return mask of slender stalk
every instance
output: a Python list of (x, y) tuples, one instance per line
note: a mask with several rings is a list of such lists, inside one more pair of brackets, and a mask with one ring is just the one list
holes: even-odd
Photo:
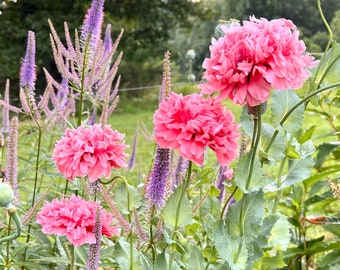
[[(279, 123), (280, 126), (282, 126), (288, 118), (290, 115), (292, 113), (300, 106), (313, 97), (318, 94), (324, 91), (326, 91), (336, 87), (340, 86), (340, 82), (338, 82), (321, 88), (309, 94), (302, 99), (294, 105), (284, 114)], [(264, 152), (267, 153), (272, 145), (279, 132), (279, 131), (277, 128), (274, 133)]]
[[(21, 221), (16, 210), (16, 208), (17, 207), (13, 206), (9, 209), (8, 208), (8, 212), (13, 220), (16, 226), (16, 232), (13, 234), (6, 237), (0, 239), (0, 244), (7, 241), (11, 241), (15, 239), (20, 236), (22, 228)], [(9, 226), (9, 231), (10, 229), (10, 224)]]
[(252, 148), (250, 152), (250, 165), (248, 175), (247, 177), (245, 189), (248, 190), (251, 181), (253, 170), (256, 154), (260, 139), (261, 131), (261, 105), (260, 105), (258, 106), (257, 107), (257, 117), (254, 118), (254, 128), (252, 142)]
[(233, 196), (236, 192), (238, 188), (238, 186), (236, 186), (233, 191), (230, 195), (229, 197), (226, 201), (223, 207), (220, 217), (220, 219), (223, 219), (224, 213), (228, 204), (232, 198)]
[(85, 45), (83, 53), (83, 64), (81, 72), (81, 79), (80, 94), (78, 112), (78, 119), (77, 126), (78, 128), (81, 124), (82, 120), (82, 115), (84, 96), (84, 85), (85, 81), (86, 63), (88, 49), (89, 39), (85, 42)]
[[(329, 39), (324, 51), (323, 55), (321, 58), (320, 63), (325, 56), (331, 45), (333, 38), (333, 33), (330, 26), (329, 25), (323, 13), (321, 6), (321, 1), (319, 0), (317, 0), (317, 7), (321, 18), (327, 30), (329, 35)], [(319, 65), (316, 72), (315, 77), (319, 73), (320, 69), (320, 65)], [(323, 77), (322, 77), (318, 83), (317, 87), (318, 86), (319, 86), (322, 81)]]
[[(287, 157), (285, 157), (281, 162), (277, 177), (277, 187), (279, 187), (280, 186), (282, 182), (281, 180), (283, 172), (283, 170), (285, 166), (287, 159)], [(272, 214), (275, 214), (277, 209), (278, 203), (283, 193), (283, 192), (282, 188), (279, 192), (278, 196), (275, 196), (274, 203), (272, 210)]]
[[(186, 180), (184, 184), (184, 186), (180, 195), (176, 211), (175, 218), (174, 232), (172, 235), (172, 239), (176, 233), (176, 232), (178, 228), (179, 217), (181, 206), (183, 200), (188, 187), (189, 187), (191, 177), (192, 169), (192, 161), (189, 161), (188, 169), (187, 174)], [(174, 259), (174, 253), (172, 252), (170, 256), (168, 270), (172, 270), (172, 267)]]
[(187, 177), (185, 182), (184, 187), (182, 190), (182, 194), (181, 192), (179, 200), (178, 203), (178, 205), (176, 210), (175, 221), (174, 231), (176, 232), (177, 228), (178, 230), (179, 215), (181, 207), (182, 202), (184, 198), (187, 188), (189, 187), (191, 175), (192, 169), (192, 161), (190, 161), (189, 164), (188, 168)]

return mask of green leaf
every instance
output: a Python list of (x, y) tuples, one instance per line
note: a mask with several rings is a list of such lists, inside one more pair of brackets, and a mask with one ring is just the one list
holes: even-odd
[(312, 166), (313, 166), (313, 160), (311, 157), (307, 157), (303, 159), (293, 160), (289, 160), (288, 171), (288, 173), (284, 176), (282, 178), (281, 184), (277, 187), (279, 191), (280, 190), (282, 189), (290, 186), (306, 179), (310, 175)]
[(319, 172), (316, 174), (311, 175), (311, 176), (304, 180), (304, 184), (307, 188), (313, 185), (317, 182), (321, 180), (323, 180), (328, 176), (335, 173), (338, 173), (340, 169), (340, 167), (339, 165), (337, 169), (321, 172)]
[(334, 198), (333, 193), (331, 190), (327, 190), (329, 191), (323, 193), (319, 195), (315, 195), (307, 199), (304, 203), (305, 207), (308, 207), (314, 204), (319, 202), (323, 202), (328, 199), (336, 200), (336, 198)]
[(251, 151), (241, 157), (236, 166), (234, 176), (234, 181), (237, 186), (242, 190), (242, 192), (246, 193), (259, 190), (264, 186), (266, 178), (265, 179), (265, 174), (257, 157), (255, 157), (254, 163), (253, 165), (251, 177), (249, 181), (249, 185), (247, 187), (247, 179), (251, 169), (250, 167), (252, 151), (254, 150), (251, 150)]
[(319, 145), (317, 148), (318, 153), (316, 158), (315, 165), (317, 168), (321, 168), (322, 165), (328, 156), (333, 151), (337, 148), (340, 147), (339, 144), (324, 143), (324, 144)]
[(133, 267), (133, 269), (137, 270), (141, 270), (142, 268), (139, 259), (138, 251), (134, 248), (132, 249), (133, 253), (132, 260), (134, 260), (131, 263), (130, 254), (130, 245), (129, 243), (122, 240), (118, 240), (115, 251), (115, 259), (119, 265), (121, 270), (129, 270), (131, 269), (130, 264), (132, 263)]
[[(282, 160), (285, 156), (285, 150), (286, 146), (285, 141), (283, 135), (279, 133), (275, 139), (268, 152), (267, 155), (268, 160), (273, 161), (277, 161)], [(275, 129), (271, 126), (267, 124), (262, 124), (261, 131), (261, 136), (260, 145), (263, 150), (265, 150), (270, 141), (275, 131)]]
[(157, 255), (154, 265), (154, 270), (159, 270), (168, 269), (168, 265), (166, 257), (166, 254), (164, 250), (162, 253)]
[[(326, 256), (322, 257), (321, 261), (318, 264), (318, 268), (319, 270), (319, 266), (322, 270), (323, 268), (321, 267), (325, 267), (324, 269), (330, 269), (330, 266), (333, 265), (340, 265), (340, 250), (336, 250), (327, 254)], [(340, 269), (338, 268), (333, 268), (336, 269)]]
[(269, 251), (267, 251), (262, 258), (255, 263), (254, 270), (265, 270), (280, 269), (287, 265), (284, 262), (284, 258), (283, 254), (279, 253), (274, 255)]
[(290, 225), (288, 221), (286, 216), (280, 215), (279, 214), (279, 218), (274, 226), (271, 231), (271, 235), (269, 238), (269, 242), (271, 246), (277, 249), (282, 250), (286, 250), (290, 242), (289, 233), (290, 229)]
[[(289, 110), (301, 100), (294, 91), (274, 91), (272, 96), (271, 115), (272, 113), (271, 122), (275, 126), (281, 126), (281, 121), (284, 116), (289, 112)], [(292, 112), (282, 125), (283, 129), (291, 133), (298, 131), (301, 127), (303, 119), (304, 111), (304, 105), (302, 104)]]
[[(142, 200), (140, 191), (138, 191), (138, 189), (131, 185), (126, 186), (123, 182), (121, 184), (115, 187), (115, 190), (116, 198), (120, 198), (115, 201), (117, 205), (117, 206), (123, 214), (129, 214), (132, 209), (136, 207), (136, 209), (140, 207), (142, 203)], [(128, 187), (129, 195), (128, 197), (128, 195), (126, 187), (127, 189)]]
[(163, 216), (165, 226), (170, 229), (174, 229), (176, 222), (176, 213), (179, 207), (178, 222), (177, 226), (184, 226), (192, 222), (192, 209), (190, 203), (185, 194), (184, 195), (182, 199), (181, 203), (179, 206), (181, 196), (182, 196), (183, 190), (184, 188), (185, 190), (185, 185), (180, 185), (171, 195), (167, 201), (165, 206), (162, 211), (162, 218)]
[(186, 268), (184, 269), (193, 270), (204, 270), (206, 266), (206, 262), (205, 262), (202, 254), (199, 248), (195, 246), (191, 246), (190, 248), (190, 252), (186, 254), (187, 259)]
[(245, 194), (243, 198), (238, 202), (231, 205), (227, 212), (226, 219), (228, 230), (231, 238), (236, 238), (243, 237), (246, 241), (250, 241), (256, 238), (259, 234), (262, 223), (264, 216), (264, 196), (262, 191), (252, 192), (254, 193)]
[(213, 241), (217, 250), (218, 250), (221, 259), (226, 262), (228, 266), (222, 269), (241, 270), (246, 269), (247, 263), (248, 254), (247, 247), (246, 243), (242, 241), (242, 238), (231, 238), (227, 231), (223, 221), (219, 219), (214, 225), (212, 229), (213, 231)]
[(313, 134), (315, 130), (316, 126), (312, 125), (314, 126), (312, 126), (306, 130), (299, 136), (298, 140), (300, 144), (302, 144), (307, 141), (310, 140), (311, 140)]
[(319, 72), (315, 78), (316, 83), (320, 83), (322, 79), (322, 83), (326, 83), (330, 84), (335, 83), (339, 81), (339, 72), (338, 74), (340, 67), (340, 49), (339, 44), (335, 41), (333, 41), (332, 44), (331, 48), (325, 55), (321, 60), (321, 61), (318, 65)]

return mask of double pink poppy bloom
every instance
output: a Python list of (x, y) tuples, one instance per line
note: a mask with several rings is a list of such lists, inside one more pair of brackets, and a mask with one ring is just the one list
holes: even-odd
[(124, 139), (124, 135), (111, 129), (109, 125), (107, 125), (103, 128), (97, 124), (89, 127), (81, 126), (76, 129), (67, 129), (64, 136), (56, 143), (52, 159), (55, 161), (58, 171), (64, 175), (67, 179), (71, 180), (75, 177), (83, 177), (87, 176), (90, 182), (93, 182), (102, 177), (110, 178), (112, 168), (118, 168), (127, 166), (126, 159), (127, 154), (123, 151), (128, 147), (121, 141)]
[(202, 95), (194, 94), (184, 96), (175, 93), (171, 93), (167, 100), (162, 101), (158, 110), (154, 113), (155, 139), (159, 146), (163, 148), (178, 149), (179, 155), (200, 165), (204, 162), (204, 152), (206, 147), (210, 147), (216, 154), (219, 163), (223, 166), (228, 164), (237, 157), (239, 132), (238, 131), (239, 125), (234, 122), (234, 117), (232, 113), (224, 108), (220, 102), (209, 98), (205, 99)]
[(306, 68), (315, 66), (317, 62), (313, 61), (313, 57), (305, 53), (306, 48), (304, 42), (298, 38), (299, 34), (295, 25), (289, 20), (283, 19), (277, 19), (269, 21), (265, 19), (257, 19), (251, 16), (250, 21), (244, 21), (242, 26), (236, 24), (223, 28), (225, 35), (217, 40), (213, 39), (210, 48), (210, 58), (205, 59), (202, 67), (206, 69), (204, 77), (207, 82), (200, 85), (203, 93), (208, 94), (219, 92), (219, 99), (229, 98), (236, 104), (255, 106), (264, 102), (269, 98), (271, 86), (276, 90), (298, 89), (302, 87), (303, 83), (311, 74)]

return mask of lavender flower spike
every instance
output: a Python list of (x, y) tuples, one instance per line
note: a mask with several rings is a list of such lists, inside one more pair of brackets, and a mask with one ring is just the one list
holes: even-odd
[(153, 205), (158, 209), (164, 206), (167, 194), (168, 183), (169, 171), (170, 168), (169, 155), (170, 150), (168, 149), (161, 148), (157, 146), (155, 160), (147, 186), (147, 195), (152, 205)]
[(130, 158), (128, 164), (128, 169), (131, 170), (135, 164), (136, 156), (137, 144), (138, 134), (137, 129), (134, 136), (134, 138), (132, 148), (132, 150)]
[(86, 265), (86, 270), (89, 270), (98, 269), (100, 257), (100, 251), (102, 234), (101, 213), (101, 206), (98, 205), (96, 212), (96, 216), (95, 225), (93, 229), (95, 234), (96, 243), (90, 245), (88, 257)]
[(12, 118), (10, 125), (10, 131), (8, 139), (8, 140), (7, 162), (5, 176), (6, 174), (6, 181), (12, 188), (14, 193), (15, 199), (15, 205), (19, 200), (18, 182), (17, 175), (17, 169), (18, 165), (17, 156), (18, 131), (18, 117), (16, 116)]
[(27, 87), (31, 90), (34, 90), (37, 74), (36, 75), (35, 56), (35, 52), (36, 48), (35, 43), (35, 33), (32, 31), (28, 31), (28, 38), (27, 42), (26, 53), (24, 58), (22, 62), (20, 73), (20, 87), (25, 88), (23, 87)]
[(83, 25), (81, 31), (81, 40), (85, 42), (90, 42), (90, 47), (95, 50), (98, 40), (100, 39), (103, 21), (104, 19), (104, 4), (105, 0), (93, 0), (91, 7), (89, 8), (87, 13), (84, 19)]
[[(9, 131), (10, 122), (9, 117), (9, 110), (8, 106), (3, 106), (2, 115), (2, 123), (1, 132), (5, 134), (7, 134)], [(7, 79), (6, 82), (4, 97), (4, 101), (6, 105), (9, 105), (9, 79)]]

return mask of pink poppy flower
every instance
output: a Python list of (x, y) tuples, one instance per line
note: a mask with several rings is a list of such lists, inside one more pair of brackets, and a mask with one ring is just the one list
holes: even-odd
[(204, 160), (204, 151), (207, 146), (211, 148), (216, 154), (218, 161), (223, 165), (229, 164), (237, 156), (238, 146), (237, 140), (239, 139), (238, 124), (234, 123), (234, 117), (232, 113), (224, 109), (219, 101), (211, 99), (204, 99), (200, 94), (194, 94), (183, 96), (175, 93), (171, 93), (167, 100), (162, 101), (157, 111), (155, 112), (153, 121), (155, 126), (155, 139), (159, 146), (163, 148), (177, 149), (182, 157), (201, 165)]
[(317, 62), (313, 61), (313, 57), (305, 53), (306, 48), (304, 42), (298, 38), (299, 33), (294, 24), (289, 20), (283, 19), (277, 19), (269, 21), (265, 19), (257, 19), (251, 16), (250, 21), (244, 21), (242, 26), (236, 24), (223, 28), (225, 32), (225, 36), (221, 37), (217, 40), (213, 39), (210, 48), (210, 58), (206, 58), (203, 63), (203, 66), (206, 70), (204, 76), (207, 82), (199, 86), (204, 94), (211, 94), (216, 92), (220, 92), (219, 99), (229, 98), (236, 104), (255, 106), (264, 102), (269, 98), (271, 86), (276, 90), (298, 89), (303, 86), (303, 82), (311, 75), (307, 68), (315, 66)]
[(64, 136), (56, 143), (52, 159), (55, 161), (58, 171), (64, 175), (67, 179), (71, 180), (75, 177), (83, 177), (88, 176), (89, 181), (93, 182), (104, 176), (109, 179), (112, 168), (118, 168), (127, 166), (126, 159), (127, 154), (123, 152), (128, 146), (120, 142), (124, 137), (124, 135), (112, 130), (108, 124), (103, 128), (99, 125), (93, 125), (95, 126), (87, 127), (81, 126), (76, 129), (67, 129)]
[[(100, 207), (98, 202), (90, 201), (86, 201), (79, 197), (72, 195), (70, 199), (63, 199), (59, 200), (55, 199), (51, 202), (44, 205), (37, 215), (37, 221), (42, 227), (42, 232), (46, 234), (56, 234), (59, 236), (66, 236), (71, 243), (75, 246), (79, 246), (85, 244), (92, 244), (96, 243), (94, 228), (96, 220), (96, 209)], [(114, 235), (119, 235), (119, 229), (115, 226), (110, 226), (114, 218), (102, 208), (101, 213), (101, 218), (102, 234), (108, 237), (112, 237)]]

